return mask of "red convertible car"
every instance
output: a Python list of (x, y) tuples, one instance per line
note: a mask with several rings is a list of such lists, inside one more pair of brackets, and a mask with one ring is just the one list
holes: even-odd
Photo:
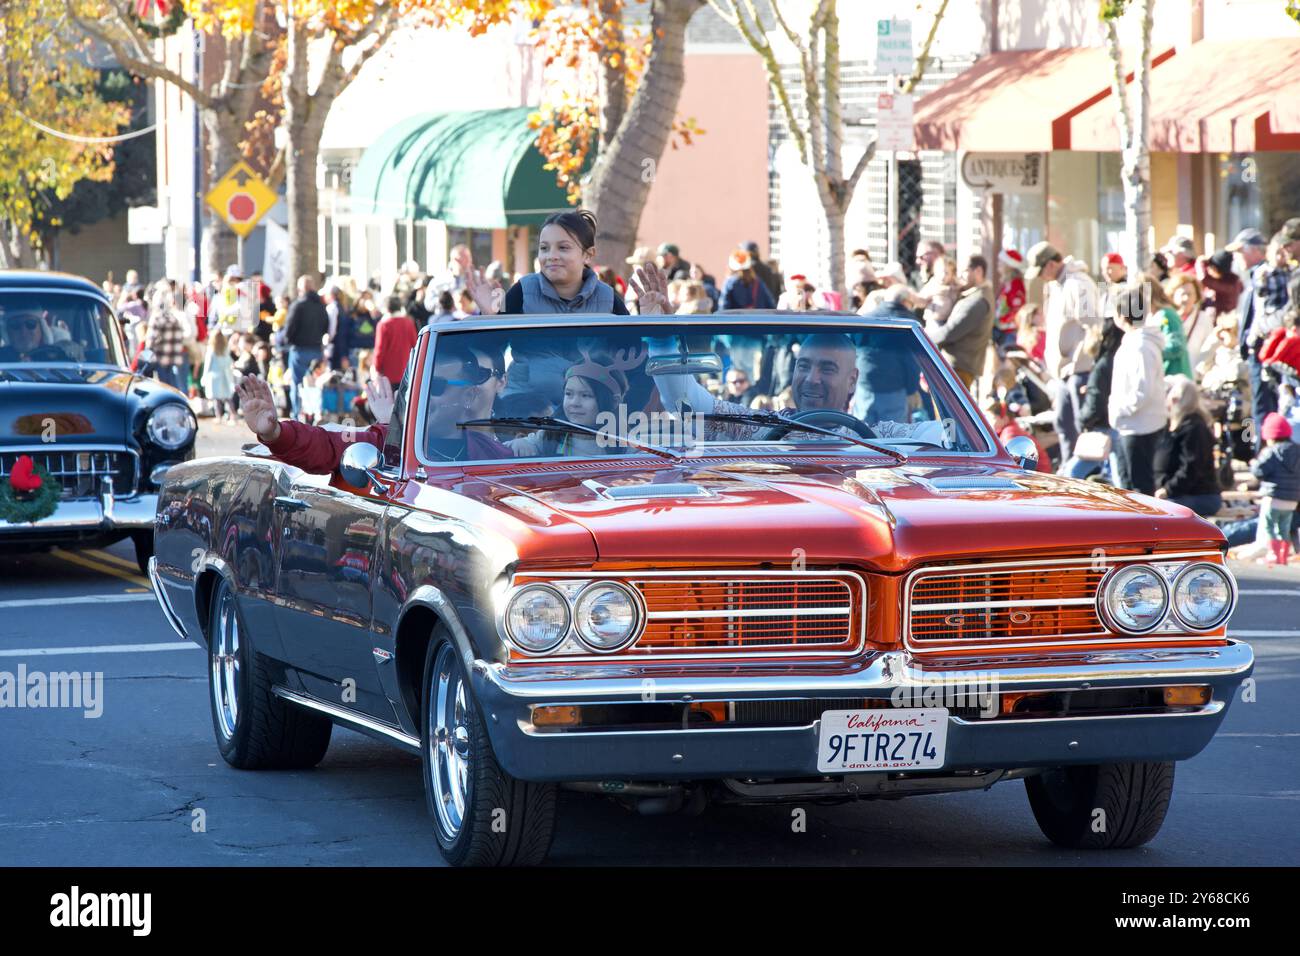
[(1254, 662), (1250, 647), (1226, 636), (1237, 593), (1218, 530), (1180, 505), (1034, 470), (1031, 441), (1000, 445), (950, 369), (914, 323), (829, 314), (738, 313), (695, 317), (507, 316), (469, 320), (420, 333), (387, 426), (337, 436), (300, 427), (245, 456), (182, 463), (168, 471), (157, 511), (152, 575), (162, 611), (179, 634), (208, 648), (214, 734), (223, 757), (236, 768), (311, 767), (324, 756), (334, 723), (420, 754), (437, 845), (452, 864), (536, 864), (551, 844), (557, 787), (601, 793), (647, 812), (698, 811), (711, 802), (847, 801), (973, 790), (1020, 778), (1044, 835), (1064, 847), (1134, 847), (1158, 833), (1172, 793), (1175, 763), (1204, 749)]

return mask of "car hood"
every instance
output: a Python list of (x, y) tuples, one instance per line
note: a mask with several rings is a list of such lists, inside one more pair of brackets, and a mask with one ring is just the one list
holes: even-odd
[(538, 515), (550, 513), (549, 526), (579, 525), (589, 530), (601, 561), (764, 561), (870, 565), (882, 570), (903, 570), (920, 560), (1047, 550), (1089, 552), (1096, 547), (1172, 543), (1219, 545), (1221, 533), (1182, 506), (1102, 485), (998, 465), (933, 464), (863, 467), (860, 463), (827, 461), (779, 462), (771, 461), (693, 462), (641, 468), (577, 463), (560, 471), (537, 469), (495, 475), (479, 485), (484, 503), (528, 500)]
[(68, 365), (10, 364), (0, 366), (0, 446), (21, 446), (39, 442), (52, 432), (56, 441), (84, 442), (101, 440), (119, 444), (130, 429), (130, 417), (133, 404), (127, 392), (137, 390), (145, 397), (159, 384), (110, 367)]

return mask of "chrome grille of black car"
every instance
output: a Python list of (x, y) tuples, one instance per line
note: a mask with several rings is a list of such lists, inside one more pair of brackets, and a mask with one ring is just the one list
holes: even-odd
[(0, 451), (0, 481), (7, 481), (16, 460), (23, 455), (31, 456), (35, 465), (45, 469), (62, 487), (61, 501), (97, 497), (100, 492), (100, 479), (104, 476), (111, 476), (114, 497), (120, 498), (134, 495), (137, 481), (137, 456), (126, 450), (55, 450), (47, 449), (25, 449)]

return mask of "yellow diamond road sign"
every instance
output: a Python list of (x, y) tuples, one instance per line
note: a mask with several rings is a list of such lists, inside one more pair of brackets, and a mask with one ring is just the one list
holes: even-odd
[(218, 181), (205, 197), (206, 202), (227, 224), (239, 236), (246, 237), (265, 214), (270, 210), (279, 197), (246, 163), (239, 161)]

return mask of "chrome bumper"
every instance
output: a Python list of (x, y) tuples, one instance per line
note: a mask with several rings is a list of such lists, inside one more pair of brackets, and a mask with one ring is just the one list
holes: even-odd
[(1253, 671), (1253, 652), (1248, 644), (1233, 641), (1223, 647), (1093, 652), (1056, 663), (1049, 660), (1019, 663), (964, 661), (959, 669), (940, 671), (918, 668), (909, 652), (880, 653), (859, 671), (823, 676), (796, 674), (656, 677), (646, 665), (508, 671), (504, 665), (475, 660), (470, 675), (498, 760), (513, 776), (530, 780), (682, 779), (817, 776), (818, 720), (802, 726), (732, 728), (703, 724), (681, 729), (538, 732), (531, 721), (531, 706), (645, 702), (675, 703), (748, 700), (891, 699), (897, 691), (967, 683), (977, 674), (994, 677), (998, 693), (1028, 690), (1089, 690), (1189, 684), (1212, 686), (1210, 703), (1186, 713), (974, 721), (950, 715), (945, 770), (1004, 769), (1110, 762), (1184, 760), (1206, 747), (1222, 721), (1238, 685)]
[(95, 498), (78, 499), (60, 502), (54, 513), (33, 523), (10, 523), (0, 519), (0, 542), (6, 534), (16, 535), (20, 533), (35, 536), (39, 532), (79, 532), (144, 530), (153, 529), (159, 496), (155, 493), (142, 493), (123, 500), (106, 495)]

